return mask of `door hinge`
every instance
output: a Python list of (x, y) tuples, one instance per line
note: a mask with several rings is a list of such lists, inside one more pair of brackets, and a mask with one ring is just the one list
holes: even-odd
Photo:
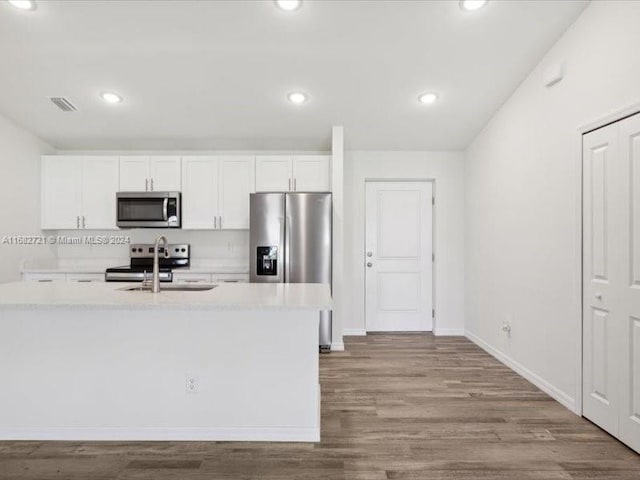
[(432, 309), (432, 318), (435, 318), (435, 309)]
[(432, 253), (432, 262), (435, 262), (435, 253)]
[(432, 205), (435, 205), (435, 197), (432, 197)]

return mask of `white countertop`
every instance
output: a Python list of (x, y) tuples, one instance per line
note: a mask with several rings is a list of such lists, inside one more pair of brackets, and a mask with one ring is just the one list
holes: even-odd
[(26, 282), (0, 284), (0, 311), (11, 309), (79, 309), (83, 310), (102, 309), (125, 310), (298, 310), (314, 311), (328, 310), (332, 309), (332, 301), (328, 284), (260, 284), (220, 283), (213, 290), (188, 292), (182, 291), (161, 291), (158, 295), (149, 292), (121, 291), (123, 287), (137, 285), (132, 283), (74, 283), (56, 282), (48, 283)]

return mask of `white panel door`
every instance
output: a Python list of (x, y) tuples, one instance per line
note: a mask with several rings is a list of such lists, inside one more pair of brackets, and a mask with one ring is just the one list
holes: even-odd
[(120, 158), (120, 184), (119, 191), (131, 192), (150, 191), (150, 174), (149, 157), (145, 156), (124, 156)]
[(366, 274), (366, 331), (431, 331), (433, 326), (432, 301), (432, 184), (428, 182), (367, 182), (366, 187), (366, 229), (364, 266)]
[(636, 115), (621, 122), (620, 131), (621, 184), (619, 189), (622, 195), (622, 205), (620, 214), (623, 224), (620, 233), (622, 242), (620, 248), (622, 270), (620, 299), (622, 332), (621, 337), (621, 367), (617, 376), (621, 383), (620, 398), (620, 438), (631, 447), (640, 452), (640, 115)]
[(295, 156), (293, 159), (293, 190), (300, 192), (328, 192), (331, 190), (330, 185), (330, 164), (331, 156), (325, 155), (308, 155), (306, 156)]
[(254, 178), (255, 165), (253, 156), (231, 156), (229, 157), (220, 157), (219, 162), (219, 228), (226, 229), (249, 229), (249, 195), (253, 192), (255, 183)]
[(621, 186), (617, 184), (616, 169), (618, 160), (618, 125), (614, 124), (583, 136), (583, 179), (584, 183), (583, 256), (583, 340), (584, 344), (583, 393), (583, 414), (589, 419), (614, 435), (618, 434), (619, 398), (618, 368), (619, 354), (616, 343), (618, 339), (617, 325), (620, 321), (616, 292), (619, 288), (616, 256), (619, 251), (618, 223), (620, 218), (616, 195)]
[(149, 191), (180, 191), (181, 187), (181, 159), (177, 156), (152, 156), (150, 159), (150, 178)]
[(208, 229), (212, 230), (217, 227), (218, 205), (218, 158), (211, 156), (182, 157), (182, 229)]
[(82, 170), (81, 158), (76, 156), (43, 156), (42, 160), (41, 177), (41, 229), (75, 229), (80, 228), (80, 189)]
[(82, 158), (81, 212), (82, 218), (81, 227), (88, 229), (117, 229), (116, 222), (116, 194), (119, 184), (119, 157), (99, 156)]
[(293, 156), (272, 155), (270, 156), (257, 156), (255, 159), (256, 164), (255, 171), (255, 188), (256, 192), (286, 192), (292, 190), (293, 176)]

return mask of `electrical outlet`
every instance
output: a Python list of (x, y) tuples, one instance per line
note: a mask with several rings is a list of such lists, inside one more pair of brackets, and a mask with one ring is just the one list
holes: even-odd
[(187, 393), (198, 393), (199, 391), (199, 381), (197, 377), (187, 375), (186, 377), (185, 388)]

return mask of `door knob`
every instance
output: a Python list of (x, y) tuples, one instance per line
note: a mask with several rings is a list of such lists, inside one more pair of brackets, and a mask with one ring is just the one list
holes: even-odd
[(369, 251), (366, 253), (367, 257), (371, 257), (373, 256), (373, 252)]
[(602, 300), (603, 296), (601, 293), (597, 293), (596, 292), (595, 297), (597, 300)]
[(367, 265), (367, 267), (371, 268), (373, 265), (371, 262), (368, 262)]

